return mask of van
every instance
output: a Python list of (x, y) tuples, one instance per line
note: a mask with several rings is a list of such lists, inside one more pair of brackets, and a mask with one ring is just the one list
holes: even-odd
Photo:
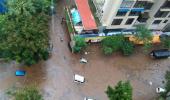
[(156, 59), (166, 58), (170, 57), (170, 51), (167, 49), (160, 49), (158, 50), (154, 50), (150, 52), (150, 56)]

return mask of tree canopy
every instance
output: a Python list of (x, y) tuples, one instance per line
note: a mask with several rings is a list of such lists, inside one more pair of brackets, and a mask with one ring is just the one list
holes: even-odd
[(122, 34), (118, 35), (112, 36), (107, 37), (102, 40), (102, 49), (104, 54), (106, 55), (110, 55), (114, 52), (119, 51), (123, 51), (121, 52), (125, 55), (129, 55), (132, 54), (134, 50), (134, 46), (133, 43), (129, 42)]
[(15, 90), (8, 91), (7, 94), (15, 98), (13, 99), (15, 100), (44, 100), (42, 96), (39, 92), (38, 88), (35, 88), (37, 87), (30, 85), (32, 86), (28, 86), (21, 88), (19, 88)]
[(151, 49), (152, 44), (151, 46), (151, 42), (153, 38), (153, 36), (150, 30), (143, 25), (139, 25), (136, 27), (137, 33), (138, 34), (135, 34), (136, 39), (137, 37), (137, 41), (143, 41), (144, 43), (144, 50), (147, 51), (150, 47)]
[(117, 85), (116, 85), (114, 89), (110, 86), (108, 86), (106, 93), (109, 99), (110, 100), (132, 100), (132, 86), (131, 86), (129, 81), (125, 82), (119, 81)]
[[(0, 57), (4, 58), (8, 60), (15, 60), (18, 62), (23, 62), (28, 65), (34, 64), (38, 62), (39, 60), (48, 58), (48, 39), (48, 22), (49, 18), (45, 13), (45, 11), (40, 11), (36, 9), (43, 9), (45, 5), (44, 4), (39, 7), (40, 4), (36, 4), (35, 0), (8, 0), (7, 3), (8, 11), (4, 15), (0, 15), (0, 27), (1, 25), (0, 32)], [(44, 2), (48, 0), (46, 0), (41, 0), (41, 2)]]

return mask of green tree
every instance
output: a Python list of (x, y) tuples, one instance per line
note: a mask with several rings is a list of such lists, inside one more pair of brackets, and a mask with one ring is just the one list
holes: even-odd
[(151, 42), (153, 38), (153, 36), (150, 30), (149, 30), (143, 25), (138, 25), (136, 29), (137, 30), (137, 34), (135, 34), (135, 36), (137, 39), (137, 41), (143, 41), (144, 43), (144, 49), (145, 51), (149, 49), (150, 47), (151, 49), (152, 44), (151, 46)]
[(75, 44), (73, 48), (73, 50), (75, 53), (79, 53), (84, 49), (87, 47), (87, 43), (86, 43), (84, 38), (82, 38), (79, 36), (75, 36), (74, 38)]
[(122, 51), (124, 55), (128, 55), (132, 54), (134, 49), (134, 45), (132, 43), (125, 39), (125, 37), (121, 34), (119, 35), (118, 35), (107, 37), (102, 40), (102, 49), (104, 54), (106, 55), (110, 55), (114, 52), (121, 50)]
[(117, 85), (116, 85), (114, 89), (110, 86), (108, 86), (106, 93), (109, 99), (110, 100), (132, 100), (132, 86), (131, 86), (129, 81), (125, 82), (119, 81)]
[(112, 36), (104, 38), (101, 43), (102, 45), (103, 53), (107, 55), (109, 55), (113, 53), (114, 52), (118, 51), (120, 48), (122, 44), (122, 42), (124, 39), (123, 35), (115, 35), (117, 36)]
[(12, 91), (8, 91), (8, 94), (14, 97), (14, 100), (43, 100), (43, 98), (41, 94), (39, 93), (38, 89), (34, 86), (27, 86), (27, 87), (16, 89), (18, 90)]
[[(9, 8), (7, 13), (4, 15), (0, 15), (0, 27), (1, 25), (0, 32), (0, 53), (1, 57), (2, 57), (9, 60), (15, 60), (18, 62), (23, 62), (28, 65), (31, 65), (36, 63), (40, 60), (44, 59), (44, 60), (48, 58), (48, 51), (49, 45), (48, 40), (48, 23), (49, 17), (43, 12), (39, 13), (38, 11), (35, 15), (31, 13), (34, 12), (36, 8), (36, 7), (33, 6), (34, 2), (30, 0), (9, 0), (7, 4)], [(12, 5), (11, 2), (15, 2)]]
[(8, 13), (11, 15), (22, 15), (29, 16), (39, 13), (45, 12), (49, 12), (50, 8), (50, 0), (11, 0), (7, 1), (7, 3)]

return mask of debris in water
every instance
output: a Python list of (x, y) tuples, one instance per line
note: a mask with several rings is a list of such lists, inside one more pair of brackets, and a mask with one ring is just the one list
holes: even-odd
[(85, 58), (81, 58), (80, 61), (80, 63), (87, 63), (88, 62)]
[(149, 84), (150, 85), (154, 84), (150, 81)]

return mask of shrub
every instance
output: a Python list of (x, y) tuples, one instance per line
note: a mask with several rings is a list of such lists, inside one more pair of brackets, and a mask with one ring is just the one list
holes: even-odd
[(110, 100), (132, 100), (132, 86), (131, 86), (129, 81), (125, 82), (119, 81), (117, 85), (116, 85), (114, 89), (110, 86), (108, 86), (106, 93), (109, 99)]
[(73, 48), (73, 50), (75, 53), (79, 53), (84, 49), (87, 47), (87, 43), (86, 43), (84, 38), (82, 38), (79, 36), (75, 36), (74, 38), (75, 44)]
[(106, 55), (110, 55), (114, 52), (121, 50), (122, 51), (124, 55), (129, 55), (133, 53), (134, 49), (134, 45), (132, 43), (125, 39), (126, 38), (122, 35), (115, 35), (117, 36), (107, 37), (106, 38), (102, 40), (102, 45), (103, 53)]
[(103, 47), (103, 51), (105, 55), (111, 55), (113, 53), (113, 49), (109, 47)]
[(127, 56), (132, 54), (134, 50), (134, 44), (133, 43), (128, 41), (124, 41), (122, 46), (121, 49), (123, 53), (123, 55), (126, 55)]

